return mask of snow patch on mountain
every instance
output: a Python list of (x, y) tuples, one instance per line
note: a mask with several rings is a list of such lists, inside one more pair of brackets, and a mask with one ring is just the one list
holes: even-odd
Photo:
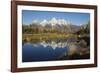
[(46, 26), (48, 24), (52, 26), (61, 25), (59, 26), (66, 25), (70, 24), (69, 21), (64, 20), (66, 19), (56, 19), (54, 16), (52, 19), (47, 21), (46, 19), (45, 19), (40, 22), (38, 20), (34, 20), (33, 23), (36, 24), (37, 23), (43, 26)]

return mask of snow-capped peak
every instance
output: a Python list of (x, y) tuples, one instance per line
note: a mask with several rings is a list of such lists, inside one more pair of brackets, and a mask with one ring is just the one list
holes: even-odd
[(58, 19), (54, 17), (50, 20), (47, 20), (45, 19), (40, 22), (37, 20), (35, 20), (31, 23), (35, 23), (35, 24), (44, 26), (48, 24), (52, 26), (58, 25), (62, 26), (63, 25), (69, 25), (70, 23), (71, 22), (64, 20), (66, 19)]
[(63, 25), (67, 24), (66, 20), (62, 19), (59, 19), (58, 22), (59, 25)]
[(49, 23), (48, 22), (48, 21), (45, 19), (39, 23), (44, 26)]
[(52, 26), (56, 25), (58, 22), (56, 18), (54, 16), (49, 22)]

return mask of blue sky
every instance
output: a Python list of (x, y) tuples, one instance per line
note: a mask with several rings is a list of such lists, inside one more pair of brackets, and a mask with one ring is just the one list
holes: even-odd
[(69, 21), (73, 24), (77, 25), (84, 24), (90, 20), (90, 14), (88, 13), (82, 13), (68, 12), (62, 12), (48, 11), (41, 11), (27, 10), (23, 10), (22, 13), (22, 22), (23, 24), (27, 24), (27, 25), (31, 24), (33, 20), (36, 20), (41, 21), (45, 19), (47, 20), (51, 20), (54, 16), (56, 19), (66, 19), (64, 20)]

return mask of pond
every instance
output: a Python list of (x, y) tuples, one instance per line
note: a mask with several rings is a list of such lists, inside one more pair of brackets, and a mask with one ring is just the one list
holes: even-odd
[[(80, 47), (81, 46), (77, 45), (76, 41), (77, 43), (77, 39), (73, 38), (68, 38), (70, 39), (58, 39), (60, 40), (56, 39), (51, 41), (46, 42), (48, 41), (44, 41), (36, 43), (31, 43), (27, 42), (23, 44), (22, 49), (22, 61), (25, 62), (30, 62), (45, 61), (51, 61), (60, 60), (64, 60), (60, 58), (62, 57), (66, 54), (68, 54), (70, 50), (73, 51), (75, 51), (77, 48), (79, 51)], [(68, 59), (67, 56), (66, 59)]]

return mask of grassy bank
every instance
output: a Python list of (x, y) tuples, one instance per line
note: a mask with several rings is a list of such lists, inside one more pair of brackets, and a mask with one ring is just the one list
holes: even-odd
[(38, 41), (43, 41), (44, 40), (45, 41), (57, 39), (62, 39), (72, 37), (77, 37), (77, 35), (69, 34), (64, 34), (50, 33), (45, 33), (47, 34), (43, 33), (41, 34), (23, 34), (23, 41), (25, 41), (25, 40), (30, 42), (35, 41), (33, 42)]
[(47, 41), (51, 40), (49, 41), (57, 39), (61, 39), (74, 38), (78, 39), (79, 38), (88, 37), (88, 35), (84, 34), (84, 35), (70, 34), (66, 34), (62, 33), (64, 34), (59, 33), (61, 34), (55, 33), (41, 33), (37, 34), (23, 34), (22, 37), (23, 42), (33, 42), (34, 43), (43, 41)]

